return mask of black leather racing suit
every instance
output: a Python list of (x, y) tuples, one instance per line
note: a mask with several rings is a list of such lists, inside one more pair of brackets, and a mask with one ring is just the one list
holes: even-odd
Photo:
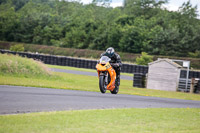
[(107, 52), (105, 52), (101, 54), (101, 58), (103, 56), (107, 56), (111, 59), (110, 63), (113, 68), (115, 69), (116, 73), (116, 79), (119, 86), (120, 84), (120, 72), (122, 64), (121, 61), (120, 57), (117, 53), (113, 53), (115, 54), (110, 58), (106, 53)]

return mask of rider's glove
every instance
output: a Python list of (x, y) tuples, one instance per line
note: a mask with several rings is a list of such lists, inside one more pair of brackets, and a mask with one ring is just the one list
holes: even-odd
[(117, 63), (112, 63), (111, 65), (114, 67), (119, 67), (119, 64)]

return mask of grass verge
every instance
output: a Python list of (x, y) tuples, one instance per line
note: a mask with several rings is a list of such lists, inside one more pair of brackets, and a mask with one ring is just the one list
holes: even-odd
[(122, 133), (135, 132), (139, 133), (150, 132), (154, 133), (157, 132), (170, 132), (193, 133), (199, 133), (200, 129), (200, 109), (181, 109), (174, 109), (159, 108), (157, 109), (117, 109), (95, 110), (66, 111), (39, 113), (22, 114), (14, 115), (8, 115), (0, 116), (0, 132), (11, 133), (56, 133), (75, 133), (73, 132), (89, 133), (87, 132), (96, 133), (108, 132), (115, 133), (113, 132)]
[(18, 56), (9, 55), (5, 54), (0, 54), (0, 74), (3, 75), (7, 74), (14, 75), (29, 77), (39, 76), (43, 77), (47, 77), (52, 76), (51, 72), (50, 71), (46, 65), (38, 61), (36, 61), (32, 59), (23, 58)]

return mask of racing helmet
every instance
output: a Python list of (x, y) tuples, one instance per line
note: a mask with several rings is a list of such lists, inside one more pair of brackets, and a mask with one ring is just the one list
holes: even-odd
[(114, 54), (115, 52), (114, 49), (115, 48), (110, 47), (108, 49), (107, 47), (106, 54), (110, 59)]

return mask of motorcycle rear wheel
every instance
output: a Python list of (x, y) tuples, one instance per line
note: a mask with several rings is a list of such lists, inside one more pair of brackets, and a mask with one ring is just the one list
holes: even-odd
[(99, 77), (99, 86), (101, 93), (105, 93), (107, 89), (107, 86), (105, 82), (105, 75), (104, 77), (103, 75)]

